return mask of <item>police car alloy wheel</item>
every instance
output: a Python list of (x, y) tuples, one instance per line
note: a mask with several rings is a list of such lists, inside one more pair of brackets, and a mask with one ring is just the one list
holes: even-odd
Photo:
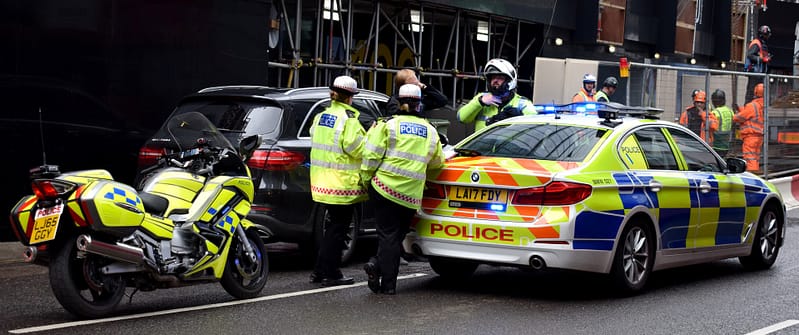
[(782, 230), (780, 223), (782, 220), (778, 213), (772, 207), (767, 207), (762, 214), (755, 234), (752, 246), (752, 253), (748, 256), (740, 257), (739, 260), (744, 267), (750, 270), (762, 270), (771, 267), (776, 260), (781, 243), (780, 233)]

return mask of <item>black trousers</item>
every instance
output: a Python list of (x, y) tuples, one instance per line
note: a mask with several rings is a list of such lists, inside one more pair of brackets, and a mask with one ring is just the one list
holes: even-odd
[[(745, 99), (744, 104), (739, 104), (742, 106), (746, 103), (750, 102), (754, 97), (754, 87), (759, 83), (763, 83), (764, 78), (758, 77), (747, 77), (747, 87), (745, 95)], [(736, 112), (738, 111), (733, 111)]]
[(376, 259), (381, 278), (381, 287), (383, 290), (396, 288), (396, 283), (398, 274), (400, 258), (402, 253), (402, 243), (409, 229), (410, 224), (416, 210), (400, 205), (384, 197), (374, 189), (370, 188), (370, 198), (373, 202), (377, 220), (378, 247)]
[(340, 270), (342, 254), (342, 251), (346, 246), (345, 240), (347, 231), (357, 204), (341, 205), (337, 205), (324, 204), (323, 207), (327, 210), (329, 219), (325, 221), (324, 226), (325, 230), (324, 234), (317, 258), (314, 272), (324, 278), (335, 279), (339, 279), (343, 276)]

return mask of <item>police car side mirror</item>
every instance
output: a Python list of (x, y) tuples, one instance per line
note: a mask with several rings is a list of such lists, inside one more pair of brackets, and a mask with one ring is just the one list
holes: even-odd
[(727, 167), (730, 173), (742, 173), (746, 171), (746, 161), (740, 158), (727, 158), (726, 161)]

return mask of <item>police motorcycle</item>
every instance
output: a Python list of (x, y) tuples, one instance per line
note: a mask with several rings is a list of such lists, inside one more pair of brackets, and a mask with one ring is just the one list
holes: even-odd
[(61, 173), (57, 166), (45, 164), (30, 171), (33, 194), (23, 197), (14, 207), (11, 214), (12, 227), (26, 248), (24, 258), (28, 262), (49, 267), (50, 286), (58, 301), (67, 311), (84, 318), (102, 317), (113, 313), (128, 288), (133, 288), (131, 296), (139, 290), (144, 291), (218, 281), (227, 292), (239, 300), (258, 296), (266, 283), (269, 267), (266, 249), (259, 235), (267, 230), (245, 219), (250, 210), (254, 189), (245, 161), (260, 144), (259, 136), (244, 137), (238, 150), (200, 113), (193, 112), (174, 116), (164, 129), (179, 147), (188, 149), (164, 155), (156, 165), (142, 172), (147, 175), (142, 192), (116, 181), (106, 170), (90, 170)]

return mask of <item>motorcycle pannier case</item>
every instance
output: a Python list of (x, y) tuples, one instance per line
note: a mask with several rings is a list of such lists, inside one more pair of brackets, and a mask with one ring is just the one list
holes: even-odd
[(145, 216), (145, 209), (137, 192), (130, 186), (111, 180), (98, 180), (88, 183), (80, 196), (81, 206), (86, 216), (87, 222), (95, 230), (106, 232), (116, 236), (126, 236), (139, 227)]

